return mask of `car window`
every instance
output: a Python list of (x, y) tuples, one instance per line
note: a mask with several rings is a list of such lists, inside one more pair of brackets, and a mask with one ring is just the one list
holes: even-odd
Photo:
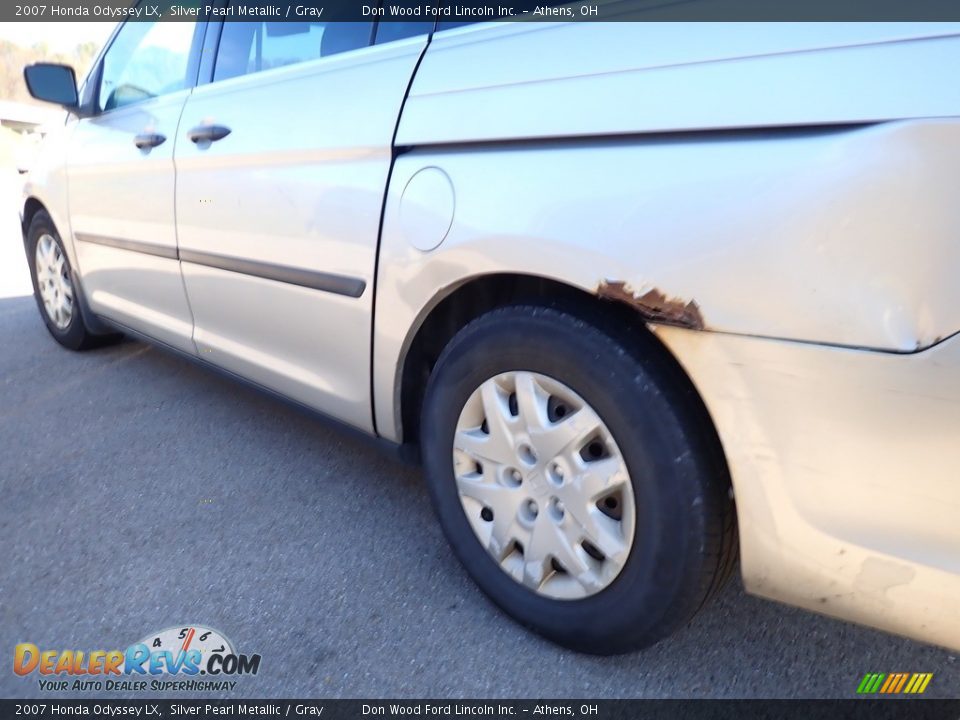
[[(216, 81), (308, 61), (370, 45), (374, 22), (282, 22), (224, 22), (217, 54), (214, 77)], [(231, 5), (246, 5), (249, 3), (231, 3)]]
[(437, 30), (438, 32), (474, 24), (480, 21), (441, 21), (437, 23)]
[(164, 15), (170, 14), (168, 9), (159, 20), (128, 22), (119, 31), (104, 56), (98, 92), (98, 106), (101, 111), (111, 110), (184, 89), (192, 85), (191, 70), (191, 51), (198, 26), (197, 22), (165, 20)]
[(392, 21), (378, 23), (375, 42), (379, 45), (384, 43), (408, 38), (420, 35), (426, 35), (433, 29), (434, 21)]
[[(454, 13), (461, 15), (473, 15), (482, 19), (468, 20), (440, 20), (435, 29), (439, 32), (479, 23), (505, 19), (495, 15), (485, 15), (491, 7), (497, 7), (497, 4), (490, 4), (477, 0), (443, 0), (442, 5), (448, 13)], [(553, 15), (547, 15), (539, 17), (533, 13), (546, 9), (571, 4), (571, 0), (515, 0), (508, 4), (518, 18), (534, 20), (560, 19)], [(449, 14), (443, 17), (451, 17)]]
[(375, 44), (381, 44), (430, 33), (433, 29), (435, 24), (435, 15), (431, 12), (427, 12), (437, 4), (432, 0), (428, 2), (421, 0), (387, 0), (380, 5), (380, 11), (387, 13), (379, 17), (388, 19), (382, 19), (377, 23)]

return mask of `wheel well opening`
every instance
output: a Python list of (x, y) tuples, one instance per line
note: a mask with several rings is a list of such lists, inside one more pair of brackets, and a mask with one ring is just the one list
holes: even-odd
[(27, 232), (34, 217), (38, 212), (46, 209), (41, 202), (35, 198), (32, 197), (27, 199), (24, 205), (22, 224), (22, 233), (25, 238)]
[(491, 310), (509, 305), (526, 304), (555, 308), (573, 315), (615, 338), (631, 351), (647, 357), (656, 356), (659, 361), (653, 364), (664, 373), (665, 385), (676, 393), (676, 401), (684, 403), (697, 426), (697, 432), (729, 486), (730, 480), (725, 455), (713, 421), (692, 381), (673, 355), (649, 329), (643, 316), (628, 304), (604, 298), (551, 279), (522, 275), (498, 274), (482, 276), (460, 286), (438, 303), (429, 313), (418, 330), (403, 361), (400, 396), (403, 443), (414, 448), (418, 447), (421, 408), (428, 380), (439, 356), (456, 333), (471, 321)]
[(528, 303), (555, 307), (558, 303), (572, 304), (577, 295), (590, 296), (577, 289), (548, 279), (521, 275), (485, 275), (463, 284), (440, 301), (429, 313), (419, 328), (403, 360), (400, 395), (403, 442), (416, 447), (419, 441), (419, 421), (423, 397), (430, 374), (444, 348), (457, 332), (474, 319), (491, 310), (511, 304)]

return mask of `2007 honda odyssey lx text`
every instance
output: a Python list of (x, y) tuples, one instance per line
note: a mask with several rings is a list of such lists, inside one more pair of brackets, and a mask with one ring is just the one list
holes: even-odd
[(483, 591), (516, 620), (564, 646), (610, 654), (650, 645), (688, 622), (730, 575), (738, 557), (749, 592), (960, 649), (960, 100), (960, 24), (729, 24), (610, 23), (224, 22), (211, 19), (128, 22), (118, 27), (81, 88), (65, 66), (35, 65), (25, 70), (31, 92), (70, 111), (27, 175), (21, 221), (38, 304), (49, 332), (65, 347), (84, 350), (127, 331), (210, 364), (421, 458), (435, 509), (452, 548)]

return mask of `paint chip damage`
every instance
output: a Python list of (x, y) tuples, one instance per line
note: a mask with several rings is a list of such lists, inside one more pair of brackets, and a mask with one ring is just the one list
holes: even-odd
[(685, 301), (679, 298), (671, 298), (655, 287), (641, 292), (635, 292), (627, 283), (620, 281), (602, 280), (595, 291), (600, 298), (626, 303), (639, 312), (646, 319), (653, 322), (675, 325), (687, 328), (701, 330), (705, 328), (703, 316), (695, 300)]

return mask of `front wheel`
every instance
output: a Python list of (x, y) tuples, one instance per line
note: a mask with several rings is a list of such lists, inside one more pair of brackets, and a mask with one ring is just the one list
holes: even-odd
[(650, 645), (685, 624), (728, 577), (736, 550), (733, 508), (724, 465), (716, 460), (694, 403), (660, 356), (629, 346), (570, 314), (538, 307), (511, 307), (492, 311), (471, 323), (455, 336), (436, 363), (424, 399), (421, 446), (431, 497), (444, 530), (457, 556), (482, 589), (514, 619), (564, 646), (598, 655), (624, 652)]
[(49, 215), (44, 211), (40, 211), (33, 217), (28, 230), (26, 248), (36, 302), (48, 331), (58, 343), (72, 350), (85, 350), (114, 341), (120, 337), (116, 334), (102, 335), (91, 332), (84, 322), (80, 291), (61, 239)]

